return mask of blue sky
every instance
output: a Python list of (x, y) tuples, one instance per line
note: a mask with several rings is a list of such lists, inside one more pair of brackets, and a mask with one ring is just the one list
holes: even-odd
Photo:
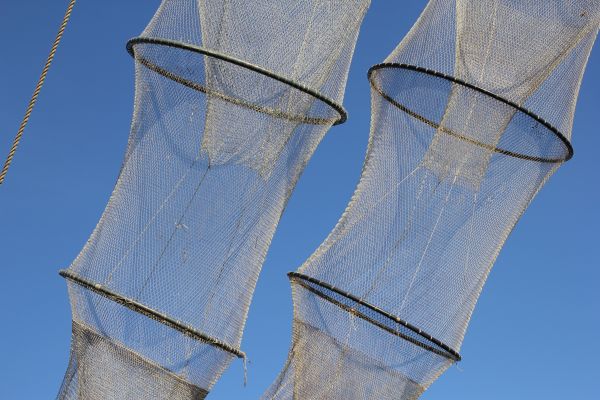
[[(65, 283), (56, 271), (69, 265), (87, 239), (100, 216), (115, 182), (128, 136), (133, 96), (133, 63), (125, 50), (125, 41), (142, 30), (160, 1), (156, 0), (80, 0), (8, 179), (0, 189), (0, 396), (4, 399), (42, 399), (55, 397), (68, 362), (71, 318)], [(423, 400), (452, 399), (591, 399), (598, 395), (600, 349), (594, 341), (600, 339), (600, 234), (600, 184), (597, 176), (600, 144), (597, 119), (600, 108), (600, 49), (595, 46), (580, 95), (573, 136), (575, 155), (548, 183), (525, 214), (504, 247), (480, 299), (462, 349), (463, 361), (443, 375), (424, 396)], [(291, 325), (291, 296), (285, 272), (296, 269), (312, 252), (337, 221), (355, 187), (364, 156), (369, 128), (369, 88), (365, 73), (370, 65), (382, 61), (409, 29), (424, 6), (426, 0), (374, 1), (362, 29), (348, 83), (345, 105), (350, 114), (347, 124), (333, 128), (320, 146), (299, 183), (280, 224), (263, 269), (248, 320), (243, 346), (249, 357), (248, 385), (244, 388), (242, 363), (234, 363), (216, 386), (210, 399), (257, 399), (276, 376), (287, 355)], [(4, 0), (0, 1), (0, 32), (3, 42), (0, 66), (0, 149), (5, 156), (68, 1)]]

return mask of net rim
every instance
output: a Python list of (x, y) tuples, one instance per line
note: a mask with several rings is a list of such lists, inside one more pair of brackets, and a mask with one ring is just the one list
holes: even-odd
[[(387, 69), (402, 69), (421, 73), (443, 79), (470, 89), (476, 91), (519, 111), (532, 119), (554, 134), (566, 148), (566, 156), (559, 158), (549, 158), (532, 156), (507, 150), (486, 144), (463, 136), (452, 132), (445, 132), (475, 145), (509, 156), (530, 161), (535, 161), (543, 163), (560, 163), (568, 161), (574, 156), (574, 150), (572, 145), (565, 135), (543, 118), (530, 110), (483, 88), (477, 86), (450, 75), (437, 71), (410, 64), (389, 62), (384, 62), (372, 66), (368, 71), (367, 76), (371, 87), (381, 95), (386, 100), (396, 107), (404, 111), (408, 110), (395, 100), (376, 84), (373, 76), (376, 71)], [(440, 125), (419, 115), (419, 119), (423, 119), (427, 124), (435, 125), (438, 129)]]
[[(313, 124), (318, 125), (322, 125), (326, 124), (339, 125), (347, 121), (348, 115), (344, 107), (328, 97), (317, 92), (300, 83), (277, 74), (265, 68), (259, 66), (217, 51), (183, 42), (167, 39), (151, 37), (136, 37), (129, 40), (126, 44), (126, 50), (135, 60), (135, 51), (134, 46), (137, 44), (149, 44), (170, 47), (193, 52), (221, 60), (263, 75), (282, 83), (311, 96), (327, 105), (340, 115), (336, 120), (331, 120), (323, 118), (305, 118), (308, 120), (314, 120)], [(187, 80), (179, 76), (180, 83)], [(289, 118), (293, 120), (298, 118)], [(188, 81), (189, 85), (193, 84)]]
[[(301, 281), (308, 282), (347, 298), (360, 305), (367, 308), (383, 317), (403, 326), (417, 335), (438, 346), (442, 351), (431, 346), (413, 339), (407, 338), (405, 334), (395, 333), (398, 336), (420, 347), (457, 362), (462, 360), (461, 355), (449, 346), (426, 332), (402, 319), (367, 302), (351, 294), (332, 285), (312, 277), (296, 272), (288, 272), (288, 277), (292, 282)], [(352, 309), (356, 315), (381, 328), (383, 328), (369, 318), (365, 316), (357, 310)], [(315, 293), (326, 300), (331, 301), (330, 297), (324, 294)], [(389, 330), (385, 329), (390, 333), (394, 333)]]
[(246, 354), (240, 350), (232, 346), (217, 339), (200, 332), (191, 327), (173, 319), (164, 314), (145, 305), (133, 299), (125, 297), (110, 290), (102, 285), (88, 280), (81, 277), (69, 270), (60, 270), (59, 275), (69, 281), (85, 289), (89, 290), (118, 304), (155, 321), (165, 325), (193, 339), (219, 348), (240, 358), (246, 359)]

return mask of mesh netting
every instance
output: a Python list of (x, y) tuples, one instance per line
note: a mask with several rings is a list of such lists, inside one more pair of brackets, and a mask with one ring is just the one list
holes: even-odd
[(263, 260), (284, 207), (306, 163), (329, 127), (346, 119), (341, 102), (357, 34), (370, 0), (317, 1), (165, 0), (142, 36), (129, 42), (128, 49), (136, 60), (136, 87), (135, 108), (129, 142), (121, 172), (107, 208), (87, 244), (71, 266), (60, 274), (68, 279), (73, 318), (72, 358), (58, 398), (65, 399), (202, 399), (235, 357), (244, 357), (239, 348), (248, 307)]
[(373, 67), (368, 74), (372, 89), (372, 117), (370, 141), (360, 182), (349, 205), (332, 233), (291, 279), (294, 304), (293, 341), (283, 372), (263, 397), (269, 399), (416, 399), (439, 375), (460, 358), (458, 354), (472, 312), (490, 270), (506, 238), (536, 193), (555, 170), (573, 154), (569, 141), (576, 99), (583, 71), (600, 23), (600, 2), (580, 0), (543, 1), (501, 0), (431, 0), (416, 25), (383, 64)]

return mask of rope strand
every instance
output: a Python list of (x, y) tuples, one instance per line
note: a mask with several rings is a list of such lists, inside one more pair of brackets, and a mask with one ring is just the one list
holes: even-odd
[(52, 62), (69, 20), (76, 1), (77, 0), (70, 0), (69, 4), (50, 52), (37, 84), (20, 125), (2, 169), (0, 173), (0, 186), (4, 181), (22, 137), (42, 87), (46, 79), (47, 74)]

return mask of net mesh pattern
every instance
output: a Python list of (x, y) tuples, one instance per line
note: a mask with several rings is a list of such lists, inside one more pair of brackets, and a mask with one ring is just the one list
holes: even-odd
[(600, 1), (431, 0), (408, 35), (382, 64), (373, 67), (369, 73), (372, 92), (371, 135), (361, 178), (349, 205), (331, 234), (291, 278), (294, 305), (293, 338), (288, 359), (279, 377), (265, 393), (264, 399), (415, 399), (460, 356), (458, 356), (469, 320), (490, 270), (509, 233), (538, 191), (557, 168), (573, 154), (569, 143), (576, 100), (585, 65), (600, 24)]
[(330, 126), (343, 120), (342, 97), (358, 31), (370, 0), (304, 0), (287, 2), (231, 0), (164, 0), (143, 34), (127, 45), (136, 63), (135, 107), (128, 146), (116, 186), (100, 221), (80, 254), (62, 275), (67, 277), (73, 317), (71, 362), (58, 397), (62, 399), (202, 399), (236, 356), (244, 356), (240, 349), (243, 328), (255, 284), (278, 221), (301, 172)]

